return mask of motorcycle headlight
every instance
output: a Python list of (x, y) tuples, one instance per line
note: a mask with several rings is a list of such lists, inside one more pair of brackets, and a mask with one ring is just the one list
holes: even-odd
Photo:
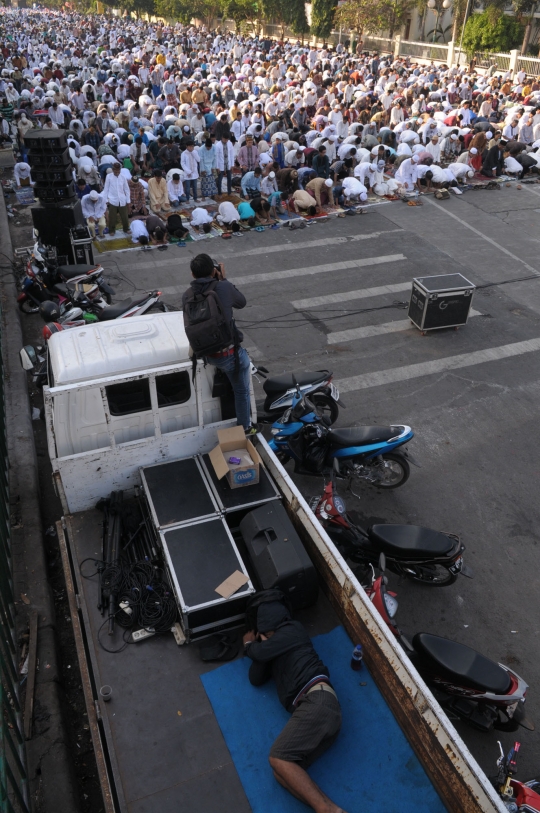
[(383, 595), (384, 597), (384, 601), (387, 613), (390, 618), (394, 617), (397, 611), (398, 607), (398, 601), (392, 596), (385, 592)]

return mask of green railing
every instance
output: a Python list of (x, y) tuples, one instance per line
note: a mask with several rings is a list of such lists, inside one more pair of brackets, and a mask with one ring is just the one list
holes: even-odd
[(18, 663), (18, 652), (16, 632), (12, 575), (8, 478), (8, 464), (3, 364), (0, 352), (0, 692), (1, 696), (0, 723), (0, 813), (30, 813), (23, 727), (23, 715), (20, 701)]

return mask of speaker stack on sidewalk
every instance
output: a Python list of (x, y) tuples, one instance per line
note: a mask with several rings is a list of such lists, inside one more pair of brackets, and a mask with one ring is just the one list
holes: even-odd
[(85, 225), (80, 202), (76, 194), (75, 184), (73, 180), (73, 167), (64, 130), (34, 130), (26, 134), (24, 142), (27, 149), (32, 178), (35, 183), (34, 194), (40, 201), (40, 205), (31, 208), (33, 224), (44, 244), (55, 247), (60, 262), (75, 262), (70, 234), (71, 229)]

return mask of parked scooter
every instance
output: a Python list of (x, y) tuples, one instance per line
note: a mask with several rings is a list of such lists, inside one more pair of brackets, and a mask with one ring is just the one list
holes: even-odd
[(311, 500), (311, 508), (344, 557), (355, 563), (375, 567), (383, 553), (388, 569), (399, 575), (428, 586), (448, 586), (455, 582), (459, 574), (472, 578), (472, 571), (463, 564), (464, 546), (457, 535), (440, 532), (421, 526), (398, 524), (375, 524), (364, 530), (361, 525), (359, 516), (353, 511), (348, 512), (344, 501), (336, 490), (336, 475), (340, 474), (339, 461), (335, 458), (328, 483), (324, 487), (322, 495)]
[[(80, 308), (74, 308), (62, 316), (59, 308), (54, 302), (45, 302), (40, 307), (40, 313), (46, 324), (42, 331), (43, 338), (47, 342), (52, 334), (64, 329), (81, 326), (83, 324), (127, 318), (136, 315), (142, 315), (152, 310), (167, 312), (169, 307), (160, 301), (161, 291), (153, 291), (137, 299), (132, 299), (99, 309), (84, 311)], [(75, 317), (70, 319), (72, 313)]]
[(314, 404), (301, 390), (293, 374), (293, 381), (296, 391), (293, 396), (293, 404), (271, 428), (272, 438), (269, 445), (284, 465), (291, 459), (295, 461), (295, 472), (310, 475), (320, 475), (324, 468), (331, 466), (334, 458), (339, 458), (342, 475), (354, 481), (359, 480), (368, 482), (379, 488), (392, 489), (404, 485), (410, 474), (409, 461), (418, 465), (404, 447), (414, 436), (412, 429), (405, 425), (379, 426), (365, 426), (333, 430), (324, 424)]
[(78, 264), (58, 265), (56, 248), (44, 246), (39, 240), (34, 245), (32, 255), (27, 264), (27, 274), (29, 269), (40, 274), (44, 282), (50, 287), (57, 283), (78, 282), (93, 283), (98, 285), (108, 304), (111, 304), (111, 297), (116, 292), (103, 278), (104, 270), (100, 263), (92, 264)]
[(506, 756), (499, 741), (500, 756), (497, 761), (498, 774), (492, 781), (494, 786), (504, 803), (509, 813), (540, 813), (540, 779), (534, 779), (527, 782), (522, 782), (513, 778), (517, 771), (517, 759), (520, 749), (520, 743), (516, 741)]
[(520, 726), (534, 731), (534, 724), (525, 716), (524, 705), (528, 684), (515, 672), (503, 664), (492, 661), (470, 647), (437, 635), (422, 632), (415, 634), (411, 641), (400, 631), (394, 619), (398, 606), (396, 594), (388, 592), (384, 575), (385, 559), (381, 557), (379, 565), (383, 577), (372, 578), (372, 584), (368, 591), (371, 600), (385, 622), (404, 648), (408, 656), (443, 708), (451, 719), (460, 719), (477, 729), (485, 732), (494, 729), (505, 731), (515, 731)]
[(257, 402), (257, 420), (261, 423), (271, 423), (288, 407), (292, 406), (294, 397), (298, 386), (302, 393), (310, 395), (310, 400), (315, 406), (324, 423), (328, 426), (334, 424), (340, 414), (338, 406), (345, 407), (341, 400), (339, 391), (332, 382), (333, 375), (332, 371), (324, 370), (292, 374), (288, 373), (268, 378), (268, 370), (263, 367), (257, 367), (251, 362), (251, 374), (260, 381), (259, 376), (265, 380), (262, 385), (266, 396), (264, 401)]

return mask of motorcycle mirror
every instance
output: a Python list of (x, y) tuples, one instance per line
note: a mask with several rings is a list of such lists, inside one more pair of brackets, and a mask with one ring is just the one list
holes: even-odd
[(379, 569), (383, 572), (385, 571), (386, 567), (386, 559), (385, 554), (381, 552), (379, 559)]
[(33, 370), (38, 361), (36, 353), (34, 349), (31, 345), (27, 345), (22, 348), (19, 353), (21, 364), (24, 370), (29, 371)]

